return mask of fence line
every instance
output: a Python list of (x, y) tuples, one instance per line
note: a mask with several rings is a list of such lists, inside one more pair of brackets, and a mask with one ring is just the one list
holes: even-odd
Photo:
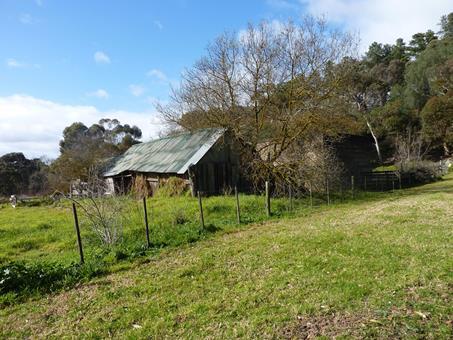
[[(264, 183), (265, 205), (264, 215), (268, 218), (273, 217), (272, 204), (272, 200), (275, 198), (287, 199), (286, 204), (275, 203), (275, 215), (279, 215), (283, 209), (290, 212), (301, 208), (300, 202), (306, 202), (306, 207), (313, 208), (322, 204), (330, 205), (334, 202), (342, 201), (347, 199), (348, 185), (344, 186), (345, 181), (336, 184), (327, 177), (325, 179), (325, 197), (322, 192), (315, 192), (313, 184), (310, 180), (304, 189), (298, 191), (292, 184), (280, 185), (278, 190), (271, 189), (271, 184), (268, 180)], [(350, 199), (355, 199), (359, 197), (362, 190), (379, 191), (388, 191), (395, 192), (397, 186), (401, 188), (416, 181), (412, 178), (399, 175), (396, 172), (390, 171), (385, 172), (377, 172), (363, 173), (358, 176), (354, 175), (350, 177)], [(148, 249), (152, 247), (150, 231), (150, 225), (148, 217), (147, 201), (146, 197), (143, 197), (143, 220), (145, 225), (146, 235), (146, 245)], [(76, 231), (80, 259), (80, 263), (84, 263), (84, 257), (79, 224), (76, 207), (73, 202), (73, 207), (74, 223)], [(238, 189), (235, 185), (232, 197), (234, 198), (233, 204), (235, 212), (236, 221), (238, 225), (242, 223), (240, 200)], [(200, 227), (205, 230), (205, 214), (203, 204), (202, 193), (197, 190), (197, 199), (199, 214)], [(305, 197), (301, 201), (300, 197)], [(244, 211), (248, 211), (246, 207)]]
[(143, 197), (144, 216), (145, 227), (146, 229), (146, 233), (147, 247), (149, 248), (151, 247), (149, 230), (148, 217), (147, 210), (146, 197)]
[(76, 206), (74, 202), (72, 204), (72, 208), (74, 220), (74, 222), (77, 238), (79, 252), (80, 258), (80, 263), (83, 264), (84, 264), (84, 256), (80, 231), (78, 218)]
[(200, 214), (200, 218), (201, 226), (204, 230), (205, 227), (205, 224), (203, 210), (202, 200), (200, 191), (197, 191), (198, 199)]
[(237, 223), (239, 224), (241, 223), (240, 210), (239, 197), (237, 187), (236, 185), (234, 189), (235, 194), (236, 204), (236, 209)]

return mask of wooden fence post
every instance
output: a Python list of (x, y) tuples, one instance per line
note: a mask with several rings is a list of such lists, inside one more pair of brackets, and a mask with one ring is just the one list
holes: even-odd
[(205, 228), (205, 225), (203, 211), (202, 200), (201, 196), (200, 191), (197, 191), (199, 207), (200, 211), (200, 220), (202, 228)]
[(367, 189), (367, 178), (365, 174), (364, 179), (364, 191), (368, 190)]
[(310, 200), (310, 207), (313, 208), (313, 203), (312, 188), (312, 184), (310, 180), (309, 184), (309, 188)]
[(396, 191), (395, 190), (395, 182), (393, 178), (392, 183), (392, 192)]
[(239, 224), (241, 223), (240, 214), (240, 212), (239, 197), (237, 187), (236, 185), (234, 189), (235, 193), (236, 203), (236, 207), (237, 223)]
[(289, 200), (289, 210), (292, 211), (293, 209), (293, 202), (292, 187), (290, 184), (288, 188)]
[(354, 176), (351, 176), (351, 191), (352, 199), (354, 199)]
[(265, 203), (266, 213), (269, 218), (271, 215), (270, 197), (269, 192), (269, 183), (267, 180), (265, 183), (265, 197), (266, 201)]
[(76, 207), (75, 203), (72, 203), (72, 207), (74, 219), (74, 222), (77, 236), (78, 248), (79, 248), (80, 262), (82, 265), (84, 262), (84, 256), (83, 252), (82, 243), (80, 232), (78, 219)]
[(330, 205), (330, 197), (329, 186), (329, 182), (327, 176), (326, 177), (326, 193), (327, 201), (327, 205)]
[(402, 183), (401, 172), (398, 177), (399, 183), (399, 188), (401, 191), (402, 187)]
[(143, 197), (144, 216), (144, 219), (146, 231), (147, 247), (149, 248), (151, 247), (149, 231), (148, 217), (147, 210), (146, 197)]

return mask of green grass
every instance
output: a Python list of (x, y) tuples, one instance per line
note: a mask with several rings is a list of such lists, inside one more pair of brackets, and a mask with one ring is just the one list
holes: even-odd
[[(224, 233), (240, 229), (250, 223), (269, 219), (264, 212), (264, 198), (260, 196), (241, 195), (241, 225), (236, 222), (235, 198), (228, 196), (203, 198), (205, 226), (201, 226), (199, 212), (198, 200), (190, 197), (160, 197), (147, 200), (150, 225), (151, 247), (146, 247), (145, 242), (144, 213), (141, 200), (136, 200), (131, 197), (119, 197), (114, 200), (97, 200), (99, 205), (110, 201), (115, 210), (122, 210), (122, 233), (118, 244), (107, 246), (102, 244), (98, 235), (94, 233), (82, 206), (92, 205), (89, 200), (79, 201), (78, 207), (85, 261), (85, 266), (79, 266), (75, 231), (73, 221), (71, 201), (64, 201), (57, 204), (37, 199), (19, 205), (16, 209), (3, 204), (0, 219), (3, 232), (0, 236), (0, 281), (0, 306), (22, 301), (31, 295), (37, 295), (71, 287), (80, 282), (86, 282), (95, 276), (111, 272), (124, 265), (124, 261), (132, 261), (136, 258), (154, 254), (161, 249), (168, 247), (175, 247), (208, 238), (217, 233)], [(296, 201), (294, 210), (290, 213), (287, 199), (274, 199), (272, 203), (273, 219), (298, 213), (303, 209), (307, 209), (307, 201), (302, 199)]]
[(373, 172), (377, 172), (392, 171), (397, 171), (398, 169), (396, 165), (388, 165), (386, 166), (379, 166), (373, 169)]
[[(266, 223), (263, 210), (244, 209), (244, 217), (262, 222), (241, 227), (234, 224), (233, 199), (213, 198), (206, 201), (207, 222), (217, 225), (223, 232), (208, 235), (195, 243), (188, 243), (185, 235), (180, 243), (144, 257), (118, 264), (111, 273), (66, 291), (40, 296), (3, 308), (0, 312), (0, 334), (4, 337), (125, 337), (230, 338), (234, 337), (259, 338), (322, 336), (397, 338), (452, 338), (452, 287), (453, 175), (449, 174), (444, 181), (393, 193), (377, 193), (357, 200), (309, 209), (306, 201), (300, 202), (295, 217), (285, 213), (286, 202), (281, 202), (280, 216)], [(183, 203), (172, 199), (170, 208), (166, 202), (150, 201), (154, 240), (167, 240), (174, 233), (161, 230), (178, 227), (162, 219), (167, 211), (169, 222), (174, 215), (170, 211), (182, 209), (192, 223), (196, 223), (197, 202)], [(42, 253), (42, 232), (36, 232), (38, 250), (32, 238), (7, 239), (8, 246), (0, 251), (11, 259), (30, 259)], [(60, 228), (67, 228), (68, 236), (59, 235), (53, 246), (54, 250), (73, 237), (72, 225), (63, 221), (72, 217), (61, 207)], [(0, 210), (2, 231), (17, 228), (16, 234), (21, 235), (15, 224)], [(59, 249), (62, 260), (71, 258), (71, 251)], [(250, 201), (262, 208), (262, 198), (249, 197)], [(53, 228), (41, 227), (41, 231), (51, 232)], [(40, 222), (34, 217), (32, 224), (36, 227)], [(28, 224), (16, 215), (15, 220)], [(46, 221), (44, 207), (41, 216)], [(11, 247), (19, 241), (18, 248)], [(2, 232), (2, 244), (6, 238)]]
[(76, 249), (74, 246), (74, 229), (71, 218), (70, 211), (67, 207), (37, 206), (39, 207), (19, 207), (15, 209), (5, 204), (0, 209), (0, 263), (19, 260), (33, 260), (44, 259), (64, 261), (69, 261), (77, 256)]
[[(7, 204), (0, 205), (0, 264), (15, 261), (56, 261), (60, 263), (70, 263), (78, 260), (76, 237), (71, 206), (69, 201), (53, 205), (28, 207), (20, 206), (14, 209)], [(236, 222), (235, 198), (229, 196), (203, 198), (206, 228), (202, 229), (200, 223), (198, 200), (192, 197), (152, 198), (147, 200), (151, 239), (152, 247), (159, 248), (170, 246), (178, 246), (182, 244), (189, 243), (208, 237), (212, 231), (222, 231), (227, 232), (241, 228)], [(126, 208), (122, 240), (119, 246), (134, 249), (142, 246), (146, 243), (143, 216), (142, 201), (131, 199), (125, 200)], [(267, 220), (264, 207), (264, 197), (249, 195), (240, 195), (242, 225)], [(94, 256), (101, 250), (102, 246), (95, 233), (91, 229), (80, 208), (79, 217), (81, 228), (83, 245), (88, 259)], [(296, 214), (308, 206), (307, 200), (300, 200), (296, 201), (294, 212), (288, 212), (289, 202), (284, 199), (275, 199), (272, 204), (273, 218)]]

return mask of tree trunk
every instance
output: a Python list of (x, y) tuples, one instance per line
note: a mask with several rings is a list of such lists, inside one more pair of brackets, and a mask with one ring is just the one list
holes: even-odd
[(366, 122), (366, 123), (371, 134), (374, 140), (374, 143), (378, 157), (380, 163), (382, 163), (382, 158), (381, 154), (378, 140), (372, 128), (370, 123), (367, 118), (365, 118)]
[(450, 151), (448, 147), (447, 142), (445, 142), (443, 143), (444, 155), (447, 157), (451, 156), (450, 155)]

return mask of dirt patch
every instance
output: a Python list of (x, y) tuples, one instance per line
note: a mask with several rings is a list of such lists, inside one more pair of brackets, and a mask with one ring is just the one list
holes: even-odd
[(360, 337), (361, 329), (365, 328), (366, 324), (372, 321), (370, 320), (368, 313), (347, 314), (334, 313), (330, 314), (309, 316), (297, 316), (297, 321), (283, 330), (282, 338), (291, 339), (312, 339), (317, 337), (324, 336), (331, 338), (341, 335), (346, 335), (354, 337)]

